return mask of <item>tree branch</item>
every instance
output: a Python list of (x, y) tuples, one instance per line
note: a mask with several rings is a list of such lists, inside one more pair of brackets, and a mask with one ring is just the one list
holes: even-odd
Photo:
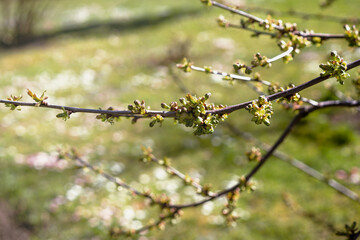
[[(312, 112), (323, 108), (340, 106), (353, 107), (360, 106), (360, 101), (328, 101), (324, 102), (320, 102), (318, 106), (307, 106), (306, 108), (300, 109), (300, 111), (293, 119), (275, 143), (262, 158), (258, 164), (247, 174), (245, 179), (247, 183), (261, 168), (269, 158), (275, 151), (290, 133), (292, 129), (301, 119), (305, 117)], [(214, 196), (205, 199), (197, 202), (181, 205), (171, 205), (172, 208), (182, 209), (192, 207), (196, 207), (220, 197), (221, 197), (227, 194), (234, 191), (241, 186), (242, 183), (238, 183), (231, 187), (214, 194)], [(329, 182), (333, 187), (337, 185), (332, 180)]]
[[(267, 96), (267, 100), (272, 101), (278, 99), (282, 97), (286, 97), (292, 95), (310, 87), (330, 78), (332, 77), (328, 76), (325, 76), (321, 77), (322, 76), (315, 78), (303, 84), (297, 86), (293, 88)], [(209, 113), (216, 114), (221, 114), (230, 113), (237, 110), (245, 108), (248, 105), (252, 103), (252, 101), (242, 103), (238, 104), (229, 106), (222, 109), (209, 111)], [(347, 65), (347, 70), (345, 71), (348, 71), (360, 65), (360, 60), (357, 60)]]
[[(344, 196), (359, 203), (360, 203), (360, 197), (354, 192), (345, 186), (333, 179), (328, 178), (320, 172), (299, 160), (288, 155), (278, 150), (273, 152), (273, 156), (287, 163), (306, 174), (326, 184)], [(230, 131), (234, 135), (244, 138), (245, 140), (255, 142), (255, 144), (259, 146), (268, 152), (270, 150), (271, 146), (262, 142), (254, 137), (254, 136), (247, 132), (243, 132), (230, 123), (226, 122), (225, 125)]]
[[(260, 24), (264, 23), (266, 21), (265, 20), (255, 16), (243, 11), (225, 5), (217, 2), (215, 1), (210, 1), (212, 6), (213, 6), (226, 10), (230, 12), (244, 17)], [(306, 38), (319, 37), (323, 39), (334, 39), (345, 38), (345, 34), (337, 34), (317, 33), (307, 33), (300, 31), (293, 31), (292, 33), (296, 35), (301, 36)], [(284, 32), (285, 28), (281, 26), (274, 24), (270, 23), (272, 27), (280, 32)]]
[[(114, 111), (110, 110), (92, 109), (80, 108), (57, 105), (42, 104), (38, 107), (45, 108), (49, 108), (62, 110), (64, 109), (73, 113), (78, 112), (98, 114), (107, 114), (111, 116), (120, 117), (128, 117), (145, 118), (149, 118), (156, 115), (160, 115), (166, 118), (173, 118), (176, 116), (176, 112), (168, 111), (159, 111), (147, 110), (145, 115), (137, 114), (127, 110), (120, 110)], [(267, 100), (272, 101), (280, 98), (289, 96), (308, 88), (332, 77), (330, 76), (320, 76), (305, 83), (284, 91), (267, 96)], [(213, 110), (209, 110), (205, 113), (212, 114), (228, 114), (233, 112), (244, 108), (248, 105), (252, 103), (253, 100), (230, 106), (221, 109)], [(22, 106), (37, 107), (37, 103), (17, 102), (19, 101), (1, 100), (0, 98), (0, 103), (8, 104), (12, 104), (16, 106)], [(360, 60), (357, 60), (347, 65), (347, 71), (360, 65)]]

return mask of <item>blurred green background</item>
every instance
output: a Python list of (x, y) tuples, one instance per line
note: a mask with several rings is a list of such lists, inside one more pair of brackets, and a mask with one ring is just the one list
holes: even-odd
[[(184, 73), (174, 67), (185, 55), (199, 66), (211, 66), (217, 70), (231, 72), (233, 63), (238, 60), (249, 64), (255, 52), (271, 57), (280, 53), (273, 39), (265, 37), (251, 38), (251, 33), (239, 30), (219, 28), (215, 20), (221, 14), (234, 23), (241, 18), (215, 8), (206, 8), (200, 1), (186, 0), (177, 1), (153, 0), (87, 0), (77, 1), (63, 0), (51, 2), (38, 22), (31, 37), (19, 40), (19, 46), (11, 47), (4, 44), (0, 51), (0, 76), (1, 98), (5, 99), (11, 94), (24, 96), (24, 101), (32, 101), (26, 94), (27, 87), (38, 94), (45, 90), (51, 104), (90, 108), (109, 108), (124, 109), (136, 99), (143, 100), (153, 109), (159, 109), (162, 102), (170, 102), (185, 96), (174, 79), (180, 79), (191, 91), (201, 95), (211, 91), (213, 103), (230, 105), (256, 98), (256, 93), (250, 91), (247, 85), (239, 83), (230, 84), (217, 77), (194, 72)], [(23, 107), (21, 112), (11, 112), (2, 105), (0, 109), (0, 206), (4, 221), (22, 234), (22, 239), (109, 239), (108, 228), (119, 223), (126, 227), (137, 228), (156, 216), (156, 208), (147, 208), (140, 199), (132, 199), (126, 191), (119, 189), (93, 173), (76, 168), (70, 162), (56, 161), (57, 150), (73, 147), (93, 164), (141, 189), (145, 186), (157, 193), (165, 192), (177, 202), (190, 202), (199, 199), (192, 188), (183, 186), (179, 180), (169, 177), (160, 166), (140, 163), (142, 145), (152, 147), (157, 158), (170, 157), (175, 168), (219, 189), (227, 186), (249, 171), (255, 163), (247, 163), (245, 153), (254, 145), (236, 136), (221, 123), (212, 136), (195, 137), (191, 130), (175, 124), (169, 119), (160, 127), (148, 128), (149, 120), (140, 120), (134, 125), (129, 118), (112, 125), (96, 120), (93, 114), (73, 114), (67, 123), (55, 117), (60, 111)], [(329, 225), (341, 230), (343, 224), (359, 221), (360, 205), (340, 195), (324, 184), (309, 177), (282, 161), (273, 157), (255, 177), (258, 187), (257, 192), (241, 194), (236, 213), (240, 218), (236, 226), (227, 226), (220, 213), (225, 201), (219, 200), (200, 207), (186, 210), (179, 223), (167, 226), (164, 231), (153, 231), (140, 239), (338, 239)], [(328, 177), (336, 179), (356, 192), (360, 194), (359, 165), (360, 157), (359, 112), (347, 109), (329, 109), (309, 115), (294, 131), (279, 149), (319, 170)], [(332, 40), (319, 47), (310, 46), (287, 65), (277, 61), (271, 69), (258, 69), (264, 79), (284, 85), (290, 82), (299, 84), (318, 76), (321, 71), (317, 65), (325, 62), (331, 50), (336, 50), (349, 62), (359, 58), (359, 50), (349, 49), (344, 41)], [(359, 0), (337, 1), (329, 8), (321, 9), (317, 0), (257, 1), (232, 1), (233, 3), (279, 10), (287, 10), (349, 17), (358, 15), (360, 8)], [(240, 129), (249, 132), (266, 143), (273, 144), (295, 114), (275, 105), (275, 113), (270, 127), (255, 125), (246, 111), (238, 111), (230, 115), (228, 121)], [(342, 23), (301, 19), (289, 15), (275, 16), (286, 21), (297, 22), (300, 29), (313, 29), (317, 32), (343, 33)], [(324, 88), (325, 84), (304, 91), (302, 95), (316, 100), (337, 99), (335, 95)], [(333, 85), (337, 90), (354, 95), (349, 82), (343, 86)], [(295, 210), (285, 204), (284, 199), (293, 200)], [(252, 12), (260, 17), (267, 17), (265, 12)], [(8, 225), (0, 224), (1, 233)], [(327, 83), (334, 84), (337, 80), (331, 79)]]

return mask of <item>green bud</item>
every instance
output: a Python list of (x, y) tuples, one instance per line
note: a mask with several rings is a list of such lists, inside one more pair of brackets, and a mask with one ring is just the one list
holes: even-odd
[(184, 98), (180, 98), (179, 101), (181, 104), (186, 105), (186, 99)]
[(251, 68), (250, 67), (246, 67), (245, 72), (245, 74), (251, 74), (252, 72)]
[(161, 103), (161, 107), (164, 109), (170, 109), (170, 105), (169, 107), (166, 103)]
[(210, 0), (200, 0), (200, 1), (208, 6), (211, 6), (212, 5), (212, 1)]
[(207, 100), (211, 97), (211, 93), (207, 93), (204, 95), (205, 99), (206, 100)]
[(211, 73), (212, 69), (211, 71), (211, 67), (205, 66), (204, 67), (205, 73)]
[(135, 100), (134, 102), (135, 106), (140, 107), (141, 104), (139, 100)]
[(149, 125), (151, 127), (153, 127), (155, 125), (156, 121), (157, 120), (154, 120), (150, 122)]

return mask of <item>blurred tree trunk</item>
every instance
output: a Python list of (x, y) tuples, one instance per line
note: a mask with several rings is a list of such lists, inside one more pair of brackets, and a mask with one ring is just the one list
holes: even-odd
[(0, 20), (0, 33), (1, 35), (0, 40), (3, 45), (7, 46), (11, 46), (16, 45), (29, 39), (33, 37), (35, 29), (37, 25), (41, 19), (50, 1), (46, 0), (0, 0), (1, 15)]

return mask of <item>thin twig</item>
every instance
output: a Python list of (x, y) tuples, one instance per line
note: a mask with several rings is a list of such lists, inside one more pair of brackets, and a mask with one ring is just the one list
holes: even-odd
[(94, 173), (99, 174), (105, 178), (119, 187), (126, 189), (132, 193), (132, 194), (143, 197), (149, 199), (153, 202), (156, 202), (154, 198), (148, 194), (147, 193), (143, 193), (132, 187), (124, 182), (118, 178), (113, 176), (98, 169), (94, 166), (88, 162), (77, 156), (73, 156), (69, 154), (65, 155), (70, 159), (74, 160), (80, 164), (81, 165), (89, 169), (94, 172)]
[[(231, 74), (224, 72), (210, 69), (206, 69), (201, 67), (193, 66), (195, 65), (190, 65), (191, 70), (218, 75), (225, 77), (230, 77), (232, 80), (251, 81), (259, 82), (267, 86), (271, 86), (271, 83), (267, 81), (263, 80), (255, 79), (250, 77), (238, 75), (236, 74)], [(283, 58), (284, 57), (290, 54), (294, 49), (293, 47), (288, 47), (290, 48), (286, 51), (272, 58), (267, 60), (268, 63), (271, 63)], [(254, 68), (254, 66), (250, 68)]]
[(293, 127), (304, 117), (308, 114), (306, 111), (300, 111), (294, 118), (288, 126), (283, 132), (282, 134), (271, 148), (267, 151), (266, 155), (263, 156), (258, 164), (254, 167), (250, 173), (246, 175), (246, 181), (249, 181), (259, 170), (265, 163), (273, 153), (280, 145), (290, 133)]
[(276, 33), (266, 32), (268, 31), (263, 31), (252, 28), (246, 27), (248, 26), (241, 25), (230, 23), (229, 23), (225, 26), (232, 28), (242, 29), (247, 31), (255, 33), (253, 34), (257, 36), (260, 35), (267, 35), (272, 37), (276, 37), (277, 35)]
[[(260, 24), (264, 24), (265, 20), (258, 17), (250, 14), (246, 12), (233, 8), (217, 2), (215, 1), (211, 1), (212, 6), (214, 6), (228, 11), (232, 13), (237, 14)], [(345, 38), (345, 34), (337, 34), (317, 33), (307, 33), (300, 31), (292, 31), (293, 34), (307, 38), (319, 37), (323, 39), (332, 39)], [(284, 28), (285, 27), (270, 23), (272, 27), (273, 28), (281, 32), (284, 32)]]
[(201, 72), (213, 74), (215, 75), (219, 75), (223, 77), (229, 77), (233, 80), (247, 81), (251, 81), (260, 82), (265, 85), (269, 86), (272, 84), (269, 82), (264, 80), (260, 80), (245, 76), (241, 76), (236, 74), (230, 74), (225, 72), (214, 70), (207, 70), (204, 68), (199, 67), (191, 65), (192, 66), (190, 66), (192, 70)]
[[(150, 154), (151, 161), (155, 162), (165, 168), (168, 173), (177, 177), (187, 184), (189, 184), (194, 187), (197, 191), (199, 193), (205, 193), (202, 185), (197, 182), (193, 180), (189, 182), (186, 175), (180, 172), (180, 171), (173, 167), (168, 165), (161, 164), (160, 160), (157, 158), (152, 154)], [(206, 193), (208, 197), (209, 196), (213, 196), (215, 194), (210, 191)]]
[(288, 47), (290, 48), (286, 51), (272, 58), (267, 60), (268, 63), (271, 63), (280, 59), (281, 59), (286, 56), (293, 52), (294, 48), (292, 47)]
[(350, 23), (355, 24), (360, 23), (360, 19), (356, 17), (342, 17), (330, 15), (326, 15), (310, 13), (299, 12), (294, 10), (287, 10), (283, 11), (254, 6), (238, 6), (241, 8), (246, 11), (263, 12), (272, 15), (288, 15), (288, 16), (300, 18), (306, 20), (321, 20), (321, 21), (325, 20), (329, 22), (346, 23)]
[[(346, 197), (360, 203), (360, 197), (354, 192), (338, 182), (334, 179), (330, 179), (320, 172), (299, 160), (284, 153), (278, 150), (272, 153), (275, 157), (289, 164), (297, 169), (314, 178), (324, 183)], [(230, 123), (226, 122), (225, 125), (231, 132), (231, 133), (243, 138), (248, 141), (255, 142), (255, 144), (267, 151), (269, 151), (271, 147), (270, 145), (264, 143), (256, 138), (248, 132), (244, 132), (234, 126)]]

